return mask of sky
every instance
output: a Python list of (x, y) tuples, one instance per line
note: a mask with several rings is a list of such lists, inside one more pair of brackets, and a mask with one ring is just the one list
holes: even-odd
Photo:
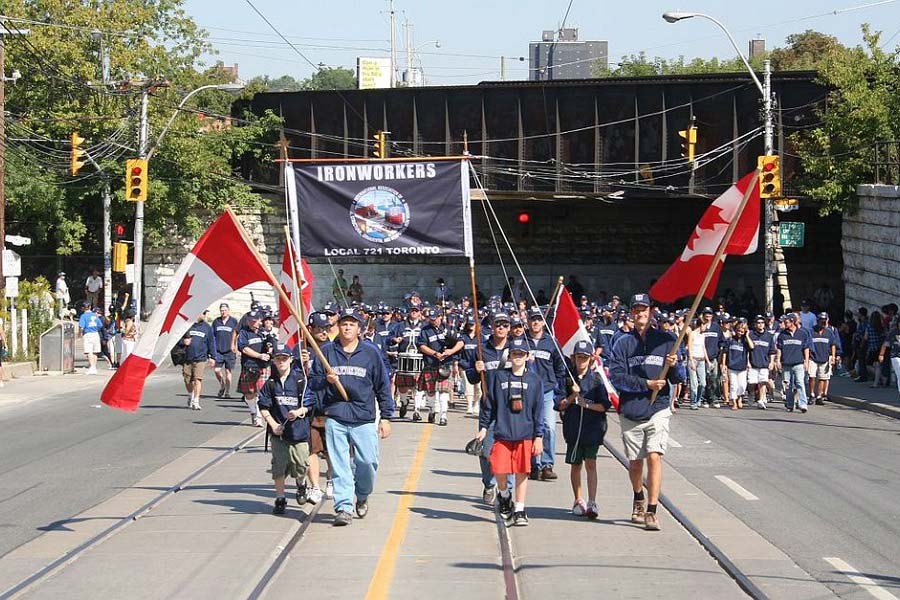
[[(610, 62), (643, 50), (650, 57), (733, 57), (735, 53), (723, 32), (706, 19), (692, 19), (669, 25), (660, 16), (667, 10), (702, 12), (721, 20), (730, 30), (744, 53), (749, 40), (758, 37), (766, 40), (768, 49), (783, 45), (786, 35), (812, 29), (836, 36), (845, 46), (861, 44), (860, 24), (867, 23), (884, 33), (882, 40), (892, 48), (900, 44), (900, 0), (757, 0), (750, 2), (699, 0), (644, 0), (628, 1), (572, 0), (566, 26), (579, 28), (579, 40), (608, 40)], [(501, 56), (506, 56), (507, 79), (528, 79), (528, 43), (540, 39), (541, 31), (560, 27), (570, 0), (395, 0), (398, 67), (406, 68), (404, 20), (412, 24), (415, 66), (421, 63), (428, 85), (465, 85), (500, 79)], [(390, 57), (389, 0), (251, 0), (258, 10), (312, 63), (355, 69), (356, 57)], [(287, 44), (283, 42), (245, 0), (184, 0), (184, 8), (210, 35), (210, 41), (220, 54), (206, 58), (209, 65), (219, 59), (228, 65), (237, 63), (242, 80), (259, 75), (309, 77), (314, 68)]]

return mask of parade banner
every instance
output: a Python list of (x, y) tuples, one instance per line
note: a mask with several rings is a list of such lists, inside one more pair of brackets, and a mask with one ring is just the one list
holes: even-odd
[(290, 212), (298, 216), (300, 250), (304, 257), (394, 257), (401, 259), (406, 256), (472, 256), (472, 238), (467, 163), (462, 160), (443, 161), (412, 160), (391, 162), (295, 163), (292, 169), (286, 169), (286, 178), (293, 172), (294, 185), (286, 185)]

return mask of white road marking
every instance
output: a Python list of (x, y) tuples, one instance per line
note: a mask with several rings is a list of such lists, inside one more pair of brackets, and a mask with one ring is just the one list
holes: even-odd
[(842, 574), (865, 590), (876, 599), (881, 600), (900, 600), (896, 596), (880, 586), (870, 578), (862, 574), (852, 566), (841, 559), (836, 557), (823, 557), (823, 559), (830, 564)]
[(728, 477), (721, 475), (716, 475), (715, 478), (728, 487), (737, 494), (746, 500), (752, 501), (760, 499), (742, 486)]
[(668, 444), (673, 447), (676, 448), (680, 448), (684, 447), (678, 442), (670, 437), (668, 440)]

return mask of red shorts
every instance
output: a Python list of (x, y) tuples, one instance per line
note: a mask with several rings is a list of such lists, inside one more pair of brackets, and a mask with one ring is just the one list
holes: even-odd
[(533, 440), (527, 439), (517, 441), (495, 440), (490, 455), (489, 460), (493, 474), (506, 474), (527, 473), (531, 472), (531, 464), (533, 445)]

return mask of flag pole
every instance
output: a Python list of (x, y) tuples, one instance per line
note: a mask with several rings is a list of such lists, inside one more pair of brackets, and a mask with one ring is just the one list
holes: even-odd
[(558, 293), (560, 292), (564, 280), (564, 276), (559, 276), (556, 285), (550, 298), (548, 302), (547, 310), (545, 311), (543, 316), (545, 323), (556, 301)]
[[(323, 354), (291, 301), (286, 294), (277, 278), (272, 271), (267, 261), (263, 259), (249, 235), (234, 213), (230, 206), (226, 206), (225, 211), (230, 214), (247, 246), (251, 248), (256, 260), (268, 278), (270, 283), (277, 292), (281, 300), (287, 307), (297, 321), (305, 339), (315, 352), (317, 357), (322, 363), (325, 371), (329, 374), (335, 373)], [(347, 392), (339, 381), (335, 386), (345, 401), (350, 401)]]
[[(294, 297), (294, 305), (301, 319), (305, 322), (306, 316), (302, 296), (302, 278), (298, 282), (298, 268), (302, 273), (302, 264), (297, 264), (301, 261), (296, 260), (293, 250), (293, 245), (291, 236), (289, 226), (285, 224), (284, 229), (287, 250), (290, 264), (292, 268), (292, 280), (295, 292)], [(306, 341), (302, 334), (298, 340), (302, 349), (306, 349)], [(306, 364), (302, 366), (306, 371)]]
[[(481, 325), (481, 319), (478, 306), (474, 258), (470, 256), (469, 261), (470, 281), (472, 298), (471, 298), (475, 323), (473, 331), (476, 343), (477, 359), (483, 362), (483, 339)], [(479, 373), (482, 393), (482, 403), (487, 403), (487, 394), (485, 376), (483, 371)]]
[[(677, 352), (687, 332), (699, 306), (705, 295), (708, 286), (711, 280), (742, 215), (745, 207), (756, 188), (761, 169), (757, 168), (743, 195), (742, 199), (723, 237), (718, 246), (713, 259), (695, 298), (688, 314), (685, 318), (683, 326), (673, 347), (673, 352)], [(659, 379), (666, 379), (670, 365), (666, 361)], [(659, 390), (654, 390), (651, 395), (651, 404), (655, 403)]]

